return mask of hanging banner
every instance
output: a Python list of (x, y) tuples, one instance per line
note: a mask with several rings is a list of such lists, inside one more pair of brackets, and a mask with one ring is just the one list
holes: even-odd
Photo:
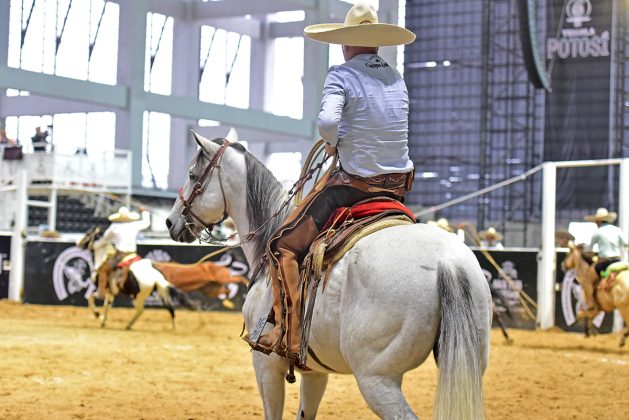
[(7, 298), (8, 296), (9, 275), (10, 267), (10, 256), (11, 240), (11, 236), (0, 236), (0, 299)]
[[(76, 247), (73, 243), (50, 241), (27, 242), (25, 261), (37, 261), (37, 264), (25, 264), (24, 303), (87, 306), (87, 297), (94, 291), (95, 286), (89, 275), (93, 268), (92, 256), (90, 252)], [(150, 244), (138, 244), (138, 255), (155, 261), (191, 264), (219, 248), (207, 246), (166, 245)], [(227, 284), (229, 292), (210, 299), (201, 292), (186, 292), (189, 298), (200, 304), (203, 309), (212, 310), (241, 310), (247, 287), (241, 283)], [(219, 265), (229, 267), (232, 276), (247, 276), (249, 269), (241, 249), (235, 248), (215, 256), (209, 260)], [(145, 306), (162, 306), (161, 298), (155, 292), (145, 301)], [(131, 306), (131, 299), (119, 295), (114, 302), (114, 306)], [(230, 305), (223, 304), (226, 299), (230, 301)]]
[[(545, 112), (544, 161), (559, 161), (609, 158), (613, 150), (609, 150), (610, 84), (610, 67), (612, 12), (612, 0), (549, 0), (547, 8), (547, 33), (546, 48), (547, 68), (550, 72), (552, 91), (546, 94)], [(610, 189), (607, 167), (561, 169), (557, 174), (557, 207), (568, 209), (590, 209), (612, 204), (605, 201), (606, 193)]]

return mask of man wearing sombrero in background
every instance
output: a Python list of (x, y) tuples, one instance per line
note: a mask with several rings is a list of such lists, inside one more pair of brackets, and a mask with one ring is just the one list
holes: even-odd
[(107, 259), (98, 269), (98, 288), (96, 297), (103, 300), (111, 274), (115, 268), (125, 257), (136, 253), (137, 249), (136, 242), (138, 233), (142, 230), (147, 229), (150, 225), (150, 213), (142, 210), (142, 218), (137, 212), (131, 211), (126, 207), (123, 206), (115, 213), (107, 218), (113, 223), (104, 231), (103, 238), (113, 245), (116, 252)]
[(330, 156), (338, 153), (340, 165), (322, 188), (311, 193), (291, 215), (270, 240), (268, 252), (274, 292), (273, 308), (275, 325), (273, 329), (256, 340), (247, 335), (245, 339), (254, 349), (268, 353), (273, 351), (292, 360), (297, 358), (301, 337), (300, 325), (299, 266), (309, 247), (336, 208), (347, 207), (374, 196), (387, 196), (400, 200), (411, 187), (414, 166), (408, 156), (408, 122), (409, 102), (407, 88), (401, 75), (377, 54), (379, 46), (395, 46), (413, 42), (416, 36), (406, 29), (395, 25), (379, 23), (375, 8), (364, 2), (359, 2), (349, 10), (344, 23), (310, 25), (304, 31), (305, 36), (316, 41), (342, 45), (345, 64), (330, 67), (325, 83), (318, 122), (319, 132), (326, 142), (325, 149)]
[[(623, 231), (618, 227), (612, 224), (616, 220), (617, 216), (617, 212), (610, 212), (605, 208), (598, 208), (595, 214), (585, 216), (584, 220), (590, 222), (594, 222), (598, 227), (591, 240), (589, 248), (591, 251), (596, 244), (598, 248), (598, 259), (594, 267), (589, 270), (588, 275), (590, 284), (595, 284), (600, 278), (602, 272), (612, 263), (620, 261), (622, 255), (623, 249), (627, 244)], [(596, 307), (594, 296), (586, 291), (586, 301), (590, 308)], [(589, 289), (584, 288), (584, 291)]]
[(485, 248), (499, 250), (505, 249), (502, 243), (503, 235), (494, 228), (496, 227), (490, 227), (486, 230), (481, 231), (478, 235), (480, 240), (480, 246)]

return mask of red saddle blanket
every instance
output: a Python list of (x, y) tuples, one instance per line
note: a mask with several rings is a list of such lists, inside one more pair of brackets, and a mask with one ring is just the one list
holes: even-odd
[(350, 207), (341, 207), (336, 209), (328, 219), (323, 229), (325, 230), (331, 227), (336, 227), (341, 225), (346, 221), (350, 219), (358, 219), (374, 215), (388, 211), (396, 211), (407, 216), (416, 223), (415, 215), (406, 206), (397, 200), (389, 199), (376, 199), (371, 201), (362, 202)]
[(129, 266), (133, 263), (138, 261), (142, 259), (142, 257), (138, 255), (135, 256), (126, 260), (124, 260), (117, 264), (116, 268), (123, 268)]

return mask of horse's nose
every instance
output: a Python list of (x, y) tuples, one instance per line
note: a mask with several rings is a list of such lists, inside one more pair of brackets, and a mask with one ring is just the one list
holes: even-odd
[(170, 218), (167, 218), (165, 223), (166, 223), (167, 228), (170, 230), (173, 224), (170, 220)]

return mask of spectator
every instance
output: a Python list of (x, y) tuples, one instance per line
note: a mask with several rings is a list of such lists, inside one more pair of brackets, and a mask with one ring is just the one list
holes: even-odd
[(36, 152), (46, 151), (49, 143), (47, 139), (48, 135), (48, 131), (41, 131), (41, 127), (36, 127), (36, 131), (35, 135), (31, 138), (33, 146), (33, 150)]
[(16, 146), (17, 144), (16, 140), (10, 139), (7, 137), (6, 130), (4, 129), (0, 129), (0, 144), (8, 146)]
[(480, 244), (483, 247), (489, 249), (495, 249), (500, 250), (505, 249), (501, 242), (503, 235), (497, 231), (494, 227), (491, 227), (486, 230), (479, 232), (479, 238), (481, 239)]

